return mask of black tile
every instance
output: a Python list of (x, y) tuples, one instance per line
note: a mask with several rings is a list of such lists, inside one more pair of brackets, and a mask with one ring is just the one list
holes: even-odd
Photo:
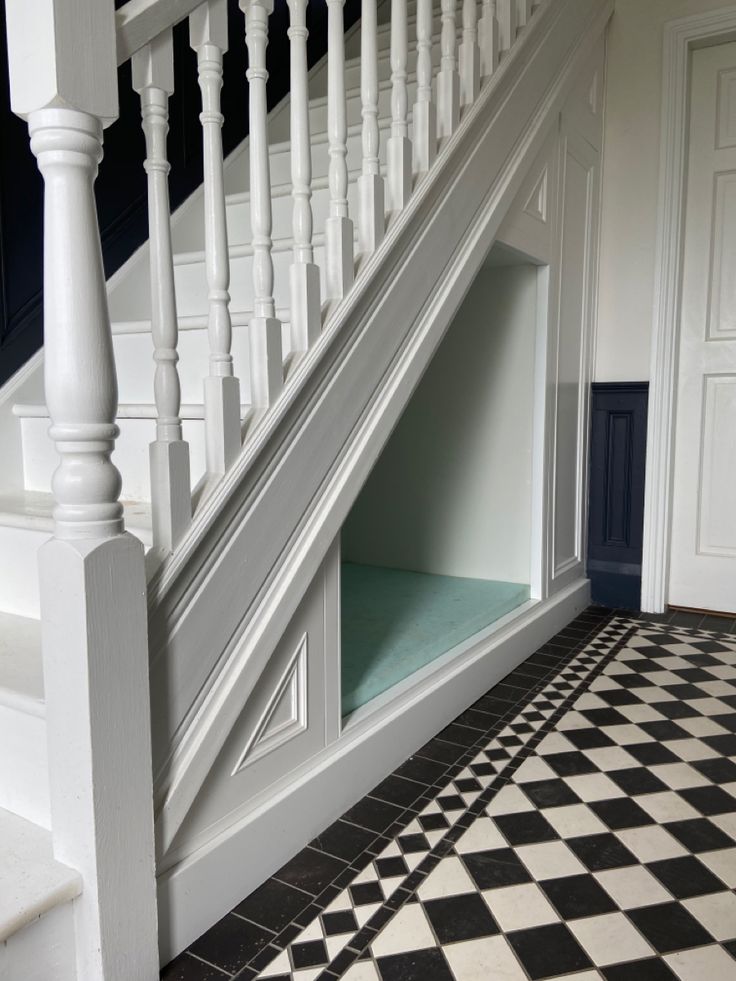
[(736, 939), (722, 943), (722, 945), (727, 951), (734, 960), (736, 960)]
[[(704, 737), (703, 742), (720, 754), (727, 757), (736, 757), (736, 735), (727, 733), (719, 735)], [(718, 717), (714, 717), (714, 721), (718, 723)]]
[(414, 781), (405, 779), (391, 774), (371, 790), (368, 796), (397, 805), (403, 808), (410, 806), (422, 793), (423, 787)]
[(575, 875), (554, 879), (540, 881), (540, 885), (563, 919), (570, 920), (585, 916), (598, 915), (617, 910), (617, 906), (592, 875)]
[(528, 871), (517, 856), (513, 849), (496, 849), (465, 854), (461, 857), (472, 878), (481, 890), (530, 882), (532, 878)]
[(562, 779), (546, 779), (545, 780), (535, 781), (520, 784), (521, 789), (538, 808), (545, 808), (580, 803), (581, 799)]
[(335, 877), (347, 867), (345, 862), (341, 860), (310, 847), (306, 847), (274, 874), (281, 881), (310, 893), (314, 896), (318, 895)]
[(463, 746), (467, 748), (474, 745), (483, 735), (477, 730), (453, 722), (438, 734), (441, 739)]
[(449, 823), (444, 814), (437, 813), (418, 815), (418, 822), (424, 831), (443, 830), (449, 828)]
[(670, 892), (676, 899), (686, 899), (711, 893), (723, 891), (725, 887), (723, 882), (719, 879), (694, 856), (684, 856), (647, 863), (649, 869)]
[(734, 841), (728, 835), (706, 818), (700, 818), (667, 823), (663, 826), (691, 852), (697, 853), (726, 848), (733, 847)]
[(520, 688), (505, 682), (501, 682), (495, 686), (490, 692), (494, 697), (514, 703), (521, 701), (526, 697), (528, 690), (526, 686)]
[(493, 724), (496, 716), (471, 707), (455, 719), (455, 723), (477, 730), (481, 733), (485, 733)]
[(301, 943), (295, 943), (291, 945), (290, 952), (291, 958), (294, 969), (306, 968), (320, 966), (326, 966), (329, 962), (329, 958), (324, 941), (320, 939)]
[[(592, 723), (593, 726), (621, 725), (630, 723), (629, 719), (614, 708), (601, 708), (582, 710), (581, 714)], [(627, 675), (616, 675), (615, 681), (620, 682)]]
[(641, 703), (641, 699), (634, 693), (626, 689), (612, 689), (596, 692), (596, 695), (612, 706), (628, 705)]
[(704, 787), (689, 788), (678, 791), (679, 795), (703, 814), (707, 816), (728, 813), (736, 810), (736, 802), (729, 794), (720, 787), (714, 786), (702, 786)]
[(656, 720), (654, 721), (644, 722), (638, 723), (639, 727), (654, 739), (660, 743), (672, 740), (688, 739), (692, 738), (689, 732), (670, 720)]
[(352, 861), (369, 847), (376, 837), (376, 833), (359, 827), (354, 824), (338, 820), (310, 843), (310, 847), (330, 855), (335, 856), (348, 862)]
[(233, 914), (229, 913), (189, 946), (190, 952), (226, 971), (234, 973), (243, 967), (264, 947), (268, 944), (274, 935), (270, 932)]
[(513, 704), (492, 694), (486, 694), (476, 701), (470, 708), (485, 712), (498, 719), (502, 718), (513, 709)]
[(343, 815), (343, 820), (350, 822), (372, 831), (383, 832), (403, 814), (403, 809), (392, 804), (369, 797), (365, 797)]
[(645, 812), (635, 801), (629, 798), (615, 798), (591, 802), (588, 806), (610, 829), (616, 830), (647, 825), (654, 823), (650, 815)]
[(627, 689), (637, 689), (645, 687), (654, 687), (654, 683), (644, 675), (634, 673), (629, 674), (617, 674), (615, 677), (616, 683)]
[(424, 902), (424, 908), (434, 929), (435, 933), (441, 944), (445, 944), (495, 935), (500, 931), (486, 904), (478, 893), (472, 893), (441, 898)]
[(670, 789), (665, 783), (655, 776), (647, 769), (642, 766), (607, 772), (607, 776), (612, 780), (628, 795), (636, 795), (667, 791)]
[(445, 794), (436, 799), (437, 804), (445, 811), (453, 811), (465, 809), (466, 805), (462, 797), (458, 794)]
[(608, 833), (602, 833), (593, 835), (568, 839), (567, 844), (590, 871), (597, 871), (639, 864), (636, 858), (615, 835)]
[(432, 760), (448, 764), (456, 763), (459, 759), (466, 751), (466, 747), (435, 737), (418, 750), (415, 756), (420, 756)]
[(653, 906), (643, 907), (627, 911), (628, 917), (656, 950), (661, 954), (702, 945), (713, 942), (713, 938), (679, 902), (671, 902)]
[(356, 906), (366, 905), (378, 902), (382, 903), (384, 899), (382, 891), (378, 882), (368, 882), (364, 883), (360, 883), (349, 886), (349, 891), (353, 904)]
[(724, 728), (728, 729), (732, 733), (736, 732), (736, 713), (726, 714), (728, 715), (721, 714), (714, 716), (715, 721)]
[(230, 976), (210, 965), (184, 952), (162, 970), (160, 975), (161, 981), (224, 981)]
[(391, 857), (380, 858), (375, 860), (375, 865), (379, 875), (382, 879), (394, 877), (401, 875), (408, 875), (409, 871), (408, 867), (402, 856), (389, 856)]
[(418, 833), (412, 834), (400, 835), (397, 840), (403, 854), (412, 854), (430, 850), (430, 845), (425, 835)]
[(695, 613), (679, 610), (675, 610), (670, 620), (671, 625), (675, 626), (698, 627), (703, 619), (703, 613)]
[(415, 951), (378, 958), (377, 963), (382, 981), (455, 981), (454, 977), (442, 952), (438, 948)]
[(426, 787), (430, 786), (443, 777), (447, 770), (446, 764), (420, 756), (413, 755), (394, 771), (395, 775), (421, 783)]
[(355, 915), (351, 909), (332, 912), (322, 913), (322, 924), (326, 935), (330, 936), (348, 933), (355, 933), (359, 928)]
[[(691, 765), (714, 783), (720, 784), (725, 783), (736, 782), (736, 764), (733, 760), (722, 758), (714, 758), (698, 761), (693, 761)], [(722, 717), (718, 716), (716, 720), (720, 723)]]
[(633, 961), (609, 966), (600, 969), (606, 981), (676, 981), (676, 976), (661, 958), (648, 958), (641, 960)]
[(615, 745), (614, 741), (601, 729), (592, 727), (588, 728), (565, 730), (565, 737), (580, 750), (606, 747)]
[(454, 786), (462, 793), (481, 791), (481, 784), (473, 777), (467, 777), (453, 780)]
[(526, 811), (518, 813), (494, 816), (495, 822), (511, 845), (516, 846), (556, 840), (560, 837), (543, 815), (538, 811)]
[(581, 752), (575, 751), (546, 755), (544, 758), (545, 762), (560, 776), (572, 776), (599, 772), (599, 768), (586, 756)]
[(642, 764), (646, 766), (651, 766), (659, 764), (682, 762), (680, 758), (667, 748), (655, 742), (647, 742), (638, 744), (630, 744), (625, 746), (625, 750)]
[(564, 924), (552, 924), (509, 933), (507, 937), (530, 977), (534, 980), (565, 973), (572, 973), (592, 966), (591, 962), (570, 931)]
[(674, 700), (656, 703), (657, 711), (671, 719), (676, 719), (691, 718), (703, 714), (686, 702)]
[(278, 932), (289, 923), (312, 901), (312, 897), (300, 890), (274, 879), (269, 879), (253, 893), (234, 908), (233, 912), (250, 920), (274, 932)]

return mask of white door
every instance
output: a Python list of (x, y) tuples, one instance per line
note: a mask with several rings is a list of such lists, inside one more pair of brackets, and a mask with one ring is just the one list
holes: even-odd
[(695, 51), (692, 56), (689, 160), (686, 204), (676, 425), (676, 441), (669, 591), (669, 604), (734, 613), (736, 609), (736, 42)]

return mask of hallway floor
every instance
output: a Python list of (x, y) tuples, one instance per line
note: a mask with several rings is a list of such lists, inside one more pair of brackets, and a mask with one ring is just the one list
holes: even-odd
[(591, 607), (439, 734), (164, 970), (165, 981), (216, 981), (230, 977), (276, 981), (502, 981), (531, 979), (724, 981), (736, 977), (736, 638), (733, 623), (680, 613), (644, 620)]

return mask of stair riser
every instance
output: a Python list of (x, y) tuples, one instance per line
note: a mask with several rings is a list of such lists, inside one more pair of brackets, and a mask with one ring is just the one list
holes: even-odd
[[(328, 107), (326, 100), (310, 106), (310, 133), (317, 134), (327, 132), (327, 121)], [(362, 106), (359, 88), (349, 92), (346, 101), (348, 127), (362, 122), (361, 110)], [(391, 117), (391, 87), (385, 86), (379, 90), (378, 108), (379, 119), (389, 121)], [(408, 98), (408, 108), (413, 104), (416, 91), (416, 84), (413, 80), (407, 84)]]
[(30, 715), (4, 705), (0, 705), (0, 790), (0, 807), (9, 810), (34, 823), (46, 828), (51, 828), (45, 719), (37, 715)]

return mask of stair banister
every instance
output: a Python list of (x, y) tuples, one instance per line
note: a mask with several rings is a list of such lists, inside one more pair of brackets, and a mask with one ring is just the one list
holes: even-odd
[[(51, 436), (60, 457), (52, 488), (56, 501), (54, 535), (39, 551), (41, 620), (53, 852), (56, 859), (80, 871), (83, 888), (73, 907), (77, 977), (110, 981), (152, 981), (159, 976), (154, 865), (149, 691), (144, 562), (141, 543), (123, 531), (119, 473), (111, 459), (116, 437), (117, 382), (93, 185), (102, 155), (102, 132), (119, 114), (113, 5), (95, 0), (55, 0), (53, 17), (39, 31), (37, 7), (13, 2), (6, 7), (12, 110), (28, 120), (32, 148), (44, 181), (44, 375)], [(84, 37), (84, 58), (80, 58), (80, 37)]]
[(348, 214), (347, 124), (343, 0), (327, 0), (328, 19), (328, 153), (329, 215), (325, 223), (325, 274), (327, 298), (333, 300), (342, 299), (352, 286), (354, 278), (353, 223)]
[(413, 140), (414, 167), (418, 174), (426, 173), (434, 162), (437, 146), (437, 116), (432, 91), (432, 27), (433, 15), (432, 0), (417, 0), (416, 41), (416, 62), (417, 84), (416, 101), (413, 108)]
[(391, 71), (391, 134), (387, 144), (389, 209), (395, 213), (400, 212), (406, 205), (411, 194), (412, 176), (412, 147), (408, 135), (407, 61), (408, 53), (407, 14), (406, 0), (391, 0), (391, 28), (390, 49)]
[(456, 57), (456, 0), (441, 0), (441, 35), (440, 39), (441, 53), (440, 70), (437, 77), (437, 130), (439, 138), (450, 137), (459, 124), (459, 78)]
[(516, 0), (517, 16), (517, 28), (520, 30), (525, 28), (532, 16), (533, 0)]
[(140, 94), (142, 124), (146, 146), (145, 166), (148, 188), (149, 250), (151, 304), (151, 328), (154, 350), (154, 398), (157, 410), (156, 439), (150, 444), (150, 462), (154, 544), (167, 552), (173, 550), (191, 521), (191, 497), (189, 448), (183, 437), (180, 413), (181, 394), (177, 361), (178, 329), (171, 234), (168, 177), (170, 167), (167, 156), (166, 139), (168, 132), (168, 103), (174, 87), (172, 31), (168, 29), (132, 56), (132, 86)]
[(363, 0), (361, 11), (361, 65), (362, 171), (358, 181), (359, 205), (359, 244), (361, 252), (368, 255), (375, 250), (383, 239), (385, 228), (384, 182), (380, 170), (379, 154), (380, 144), (380, 132), (378, 122), (378, 63), (377, 40), (377, 0)]
[(472, 105), (478, 95), (480, 88), (480, 56), (478, 44), (477, 19), (477, 7), (476, 0), (462, 0), (462, 41), (459, 48), (460, 82), (460, 103), (463, 108)]
[(482, 13), (478, 26), (480, 54), (480, 72), (481, 78), (490, 77), (495, 71), (498, 65), (499, 53), (499, 30), (496, 15), (496, 0), (483, 0)]
[(229, 285), (230, 273), (223, 161), (222, 126), (224, 121), (220, 103), (224, 54), (228, 46), (227, 0), (206, 0), (190, 17), (190, 44), (197, 54), (199, 83), (202, 100), (201, 122), (203, 137), (204, 213), (205, 248), (208, 300), (209, 371), (204, 380), (204, 399), (206, 462), (208, 474), (224, 474), (239, 452), (241, 447), (240, 384), (233, 367)]
[(310, 134), (307, 47), (308, 31), (306, 25), (307, 0), (288, 0), (290, 23), (288, 34), (290, 45), (290, 123), (292, 196), (293, 200), (292, 223), (294, 243), (290, 277), (291, 337), (293, 352), (305, 352), (318, 339), (321, 329), (321, 288), (318, 266), (314, 263), (313, 236), (313, 216), (311, 200), (312, 168)]
[(499, 27), (499, 51), (501, 55), (506, 54), (512, 47), (516, 38), (517, 30), (517, 0), (497, 0), (497, 16)]

